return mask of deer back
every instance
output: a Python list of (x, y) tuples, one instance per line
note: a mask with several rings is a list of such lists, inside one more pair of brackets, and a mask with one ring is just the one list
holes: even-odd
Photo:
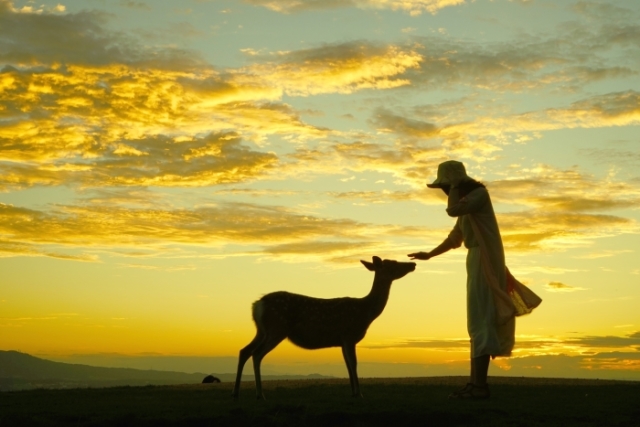
[(362, 298), (352, 298), (348, 297), (328, 299), (315, 298), (281, 291), (268, 294), (261, 298), (264, 323), (268, 331), (270, 324), (286, 332), (286, 336), (295, 344), (301, 347), (310, 349), (340, 346), (345, 342), (359, 342), (365, 335), (368, 327), (373, 320), (370, 308)]

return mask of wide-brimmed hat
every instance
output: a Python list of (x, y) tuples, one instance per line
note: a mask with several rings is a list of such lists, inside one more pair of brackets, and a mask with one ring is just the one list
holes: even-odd
[(464, 165), (460, 162), (454, 160), (450, 160), (442, 163), (438, 166), (437, 177), (433, 183), (426, 185), (430, 188), (441, 188), (446, 185), (450, 185), (455, 182), (458, 183), (470, 179), (466, 172)]

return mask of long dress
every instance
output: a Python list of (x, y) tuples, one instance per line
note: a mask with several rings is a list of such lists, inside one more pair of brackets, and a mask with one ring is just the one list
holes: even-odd
[(481, 262), (481, 248), (473, 229), (470, 218), (472, 216), (480, 232), (487, 248), (488, 258), (501, 288), (506, 291), (505, 256), (499, 229), (488, 191), (483, 186), (471, 191), (461, 199), (457, 188), (450, 189), (447, 214), (458, 219), (448, 237), (454, 247), (460, 247), (463, 243), (468, 250), (466, 262), (467, 276), (467, 327), (471, 343), (471, 358), (486, 355), (495, 356), (510, 356), (515, 342), (515, 317), (500, 326), (496, 320), (495, 302)]

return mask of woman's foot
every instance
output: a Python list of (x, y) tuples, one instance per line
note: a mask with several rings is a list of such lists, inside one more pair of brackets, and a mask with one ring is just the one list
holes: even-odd
[(456, 399), (461, 394), (469, 392), (473, 387), (473, 385), (472, 383), (468, 383), (462, 388), (452, 393), (448, 396), (451, 399)]
[(490, 395), (488, 384), (481, 386), (468, 383), (465, 387), (449, 395), (449, 399), (471, 399), (475, 400), (488, 399)]

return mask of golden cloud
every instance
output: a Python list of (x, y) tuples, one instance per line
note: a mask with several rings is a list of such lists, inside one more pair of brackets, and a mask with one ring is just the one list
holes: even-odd
[[(449, 113), (453, 109), (459, 111), (468, 111), (463, 104), (465, 100), (455, 104), (447, 103), (440, 105), (415, 107), (412, 114), (400, 116), (385, 109), (377, 109), (370, 122), (380, 131), (393, 133), (401, 137), (416, 140), (440, 140), (448, 153), (463, 158), (480, 158), (501, 150), (503, 145), (511, 141), (532, 139), (541, 132), (562, 129), (585, 128), (599, 128), (617, 126), (631, 126), (640, 124), (640, 92), (631, 91), (617, 92), (585, 98), (563, 108), (552, 108), (520, 114), (476, 116), (472, 119), (456, 113)], [(432, 110), (438, 107), (443, 108), (435, 114)]]
[(524, 168), (518, 166), (506, 173), (516, 176), (509, 179), (492, 181), (489, 185), (493, 200), (509, 204), (518, 204), (543, 209), (549, 212), (581, 212), (600, 211), (631, 208), (638, 205), (640, 198), (640, 189), (628, 182), (614, 180), (615, 176), (610, 176), (603, 179), (597, 179), (593, 176), (585, 174), (576, 168), (562, 170), (548, 165), (540, 164), (530, 168)]
[(35, 185), (58, 185), (64, 183), (76, 183), (86, 186), (204, 186), (247, 181), (268, 172), (277, 164), (278, 160), (274, 154), (255, 151), (241, 143), (239, 138), (232, 134), (211, 134), (204, 137), (194, 138), (188, 141), (178, 142), (171, 138), (161, 136), (127, 141), (127, 144), (121, 143), (95, 148), (96, 157), (87, 159), (79, 158), (63, 159), (50, 163), (6, 163), (0, 174), (0, 187), (19, 187)]
[(546, 288), (548, 291), (553, 292), (572, 292), (577, 291), (584, 290), (584, 288), (572, 286), (565, 284), (561, 282), (552, 281), (552, 282), (547, 283)]
[(59, 205), (46, 212), (0, 204), (0, 235), (5, 236), (4, 246), (13, 245), (16, 252), (27, 250), (27, 245), (50, 244), (81, 246), (139, 246), (177, 243), (198, 245), (229, 243), (264, 244), (268, 242), (284, 242), (326, 236), (341, 236), (350, 237), (367, 235), (371, 233), (365, 225), (346, 219), (331, 220), (296, 213), (284, 208), (244, 204), (225, 204), (195, 209), (130, 208), (112, 205)]
[[(568, 353), (581, 354), (588, 350), (593, 352), (591, 357), (595, 359), (602, 359), (613, 356), (609, 349), (618, 349), (628, 351), (640, 348), (640, 334), (637, 332), (626, 336), (585, 336), (568, 338), (519, 336), (516, 337), (516, 350), (518, 358), (527, 357), (535, 357), (534, 354), (543, 355)], [(366, 348), (376, 349), (397, 348), (414, 348), (435, 349), (447, 351), (457, 351), (461, 349), (468, 349), (470, 339), (452, 338), (446, 339), (408, 339), (382, 344), (370, 345)], [(628, 354), (619, 354), (631, 359), (640, 359), (640, 351)]]
[[(286, 157), (292, 161), (289, 167), (292, 173), (302, 173), (343, 174), (355, 171), (359, 172), (370, 171), (388, 173), (397, 178), (399, 182), (408, 184), (417, 189), (424, 190), (426, 181), (430, 179), (434, 179), (433, 174), (439, 163), (448, 159), (446, 151), (442, 147), (425, 145), (414, 141), (399, 141), (395, 143), (373, 142), (364, 142), (357, 140), (353, 142), (332, 142), (318, 145), (313, 148), (300, 147)], [(421, 193), (426, 199), (431, 200), (432, 196)], [(376, 141), (376, 137), (372, 135), (370, 140)]]
[(326, 9), (342, 7), (351, 7), (368, 8), (398, 10), (410, 13), (412, 17), (419, 15), (425, 11), (434, 14), (441, 9), (446, 7), (464, 4), (466, 0), (244, 0), (248, 3), (265, 7), (274, 11), (285, 13), (292, 13), (311, 10)]
[(328, 220), (292, 213), (282, 208), (243, 204), (233, 204), (192, 210), (132, 209), (114, 206), (57, 206), (50, 213), (0, 204), (0, 231), (5, 236), (12, 236), (12, 241), (81, 245), (105, 245), (110, 246), (162, 242), (193, 244), (217, 243), (228, 241), (254, 243), (335, 234), (339, 234), (346, 228), (359, 229), (358, 224), (350, 220)]
[(433, 138), (439, 136), (440, 130), (435, 124), (419, 120), (411, 119), (393, 113), (384, 109), (378, 109), (371, 121), (376, 127), (378, 131), (391, 132), (399, 134), (403, 136), (414, 138)]
[[(417, 67), (421, 57), (410, 49), (361, 43), (346, 43), (277, 54), (276, 58), (236, 70), (216, 71), (195, 54), (171, 49), (160, 53), (105, 30), (106, 16), (99, 13), (26, 15), (17, 13), (8, 1), (3, 0), (0, 21), (0, 59), (10, 64), (0, 71), (0, 161), (8, 162), (0, 175), (0, 187), (78, 183), (82, 185), (136, 185), (173, 186), (214, 185), (252, 179), (265, 173), (278, 161), (274, 154), (257, 151), (239, 143), (242, 139), (262, 144), (268, 136), (277, 135), (290, 142), (302, 142), (338, 133), (304, 123), (295, 109), (279, 101), (283, 94), (304, 95), (323, 93), (347, 93), (368, 88), (389, 88), (408, 83), (400, 75), (408, 69)], [(28, 40), (17, 36), (26, 31), (32, 36)], [(77, 40), (72, 49), (64, 40)]]
[(40, 257), (40, 256), (72, 261), (89, 262), (98, 262), (99, 260), (98, 256), (93, 254), (71, 254), (59, 252), (54, 252), (45, 247), (39, 247), (36, 245), (17, 242), (6, 240), (0, 240), (0, 258), (13, 257), (17, 256)]
[(465, 4), (466, 0), (359, 0), (358, 3), (362, 7), (371, 7), (381, 9), (401, 10), (410, 13), (412, 17), (419, 15), (425, 11), (435, 15), (439, 10), (447, 7)]
[(638, 224), (634, 220), (614, 215), (607, 215), (596, 213), (602, 211), (630, 208), (636, 206), (640, 198), (640, 191), (628, 182), (614, 181), (611, 176), (603, 180), (582, 173), (576, 168), (563, 170), (544, 165), (538, 165), (532, 168), (519, 167), (506, 173), (517, 177), (506, 180), (497, 180), (487, 184), (494, 202), (530, 207), (528, 210), (516, 212), (498, 212), (498, 219), (505, 246), (508, 250), (529, 251), (554, 251), (588, 245), (594, 239), (609, 236), (639, 232)]
[(594, 239), (628, 233), (638, 233), (638, 224), (631, 219), (610, 215), (584, 214), (568, 212), (564, 213), (548, 213), (543, 210), (535, 210), (531, 211), (498, 214), (498, 220), (506, 250), (527, 251), (558, 251), (590, 244)]
[(327, 45), (322, 47), (290, 52), (281, 52), (277, 54), (277, 61), (254, 65), (238, 70), (240, 74), (235, 77), (241, 82), (257, 81), (270, 82), (292, 96), (304, 96), (328, 93), (340, 93), (347, 94), (364, 89), (389, 89), (410, 84), (406, 78), (399, 77), (409, 69), (418, 68), (422, 59), (421, 55), (411, 50), (403, 49), (397, 46), (377, 46), (369, 43), (352, 42), (336, 45)]
[[(487, 183), (494, 202), (530, 208), (523, 211), (509, 212), (500, 207), (498, 211), (498, 218), (505, 247), (511, 251), (563, 251), (571, 248), (589, 246), (595, 239), (623, 234), (634, 234), (640, 231), (636, 221), (621, 216), (600, 214), (602, 211), (634, 208), (640, 199), (640, 192), (633, 184), (614, 180), (608, 176), (604, 181), (582, 173), (577, 169), (562, 170), (545, 165), (539, 165), (530, 169), (518, 167), (517, 171), (507, 172), (517, 177), (507, 180), (499, 180)], [(417, 201), (428, 204), (445, 204), (443, 192), (424, 189), (424, 184), (431, 179), (440, 161), (444, 160), (439, 151), (431, 151), (433, 155), (422, 160), (413, 157), (420, 149), (399, 147), (371, 143), (337, 144), (333, 145), (334, 154), (329, 150), (298, 151), (296, 155), (303, 159), (315, 159), (316, 165), (327, 163), (336, 168), (347, 168), (352, 171), (375, 170), (384, 170), (398, 177), (402, 182), (411, 183), (417, 189), (413, 191), (367, 191), (333, 192), (327, 194), (339, 200), (349, 199), (355, 202), (375, 204), (391, 201)]]
[(73, 156), (93, 157), (102, 145), (117, 143), (124, 139), (138, 139), (150, 135), (179, 135), (236, 129), (264, 135), (274, 133), (323, 134), (312, 127), (302, 124), (290, 107), (266, 102), (277, 97), (278, 90), (253, 85), (239, 86), (212, 72), (205, 70), (198, 74), (152, 69), (141, 70), (122, 65), (113, 65), (104, 67), (56, 66), (45, 71), (7, 67), (0, 74), (2, 100), (0, 110), (6, 122), (0, 133), (0, 138), (5, 141), (4, 158), (12, 160), (45, 160)]
[[(309, 258), (320, 258), (335, 262), (352, 262), (364, 256), (381, 255), (392, 252), (406, 254), (408, 249), (396, 246), (390, 238), (424, 238), (426, 234), (442, 234), (441, 230), (430, 230), (420, 227), (368, 224), (346, 219), (328, 219), (297, 212), (286, 208), (243, 203), (225, 203), (191, 209), (173, 209), (148, 203), (146, 194), (133, 193), (129, 199), (118, 191), (115, 195), (88, 198), (85, 205), (56, 205), (45, 211), (23, 208), (0, 204), (0, 256), (46, 256), (83, 261), (100, 261), (94, 254), (68, 254), (69, 250), (90, 248), (126, 257), (166, 257), (195, 258), (206, 256), (198, 252), (196, 247), (218, 247), (223, 251), (211, 256), (264, 256), (298, 260)], [(224, 251), (225, 245), (240, 245), (243, 249), (236, 248), (231, 254)]]
[(410, 339), (392, 343), (371, 345), (364, 345), (363, 348), (373, 349), (412, 348), (431, 349), (445, 351), (453, 351), (468, 350), (470, 346), (469, 338), (463, 339), (452, 338), (454, 339)]
[(307, 240), (298, 242), (274, 245), (263, 248), (260, 252), (249, 253), (246, 255), (255, 255), (257, 254), (287, 262), (316, 261), (320, 259), (333, 264), (344, 264), (352, 266), (357, 264), (359, 260), (363, 259), (367, 260), (374, 256), (384, 256), (383, 254), (388, 253), (390, 245), (386, 242), (378, 242), (362, 240), (340, 241), (334, 241), (316, 240), (310, 241)]

